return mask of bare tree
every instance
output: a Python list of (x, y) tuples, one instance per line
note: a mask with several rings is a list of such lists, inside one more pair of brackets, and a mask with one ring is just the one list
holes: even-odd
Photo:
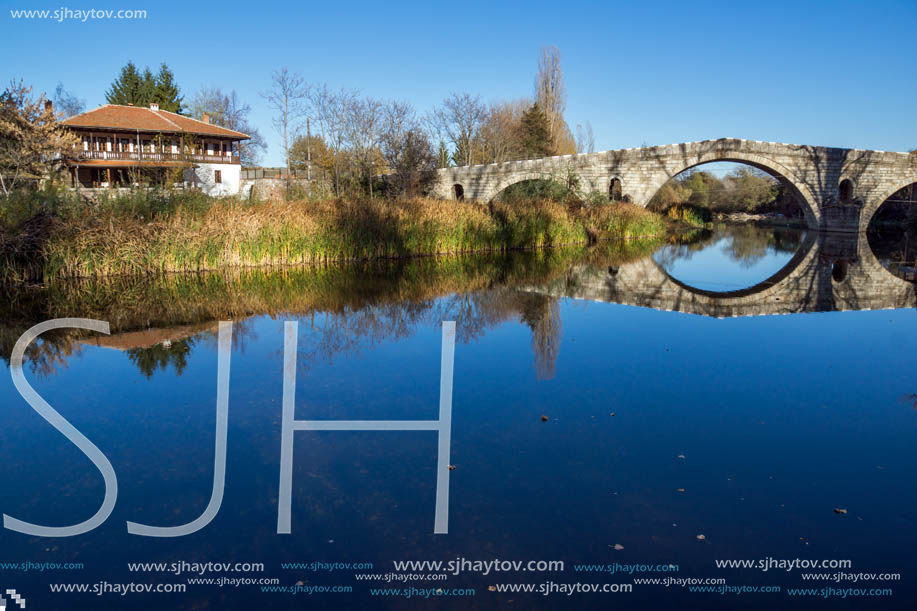
[(576, 150), (577, 153), (591, 153), (595, 152), (595, 144), (594, 135), (591, 124), (588, 120), (584, 129), (583, 124), (577, 124), (575, 140)]
[(67, 118), (81, 113), (86, 109), (86, 104), (85, 100), (78, 98), (70, 92), (64, 89), (63, 84), (59, 82), (55, 90), (53, 101), (54, 106), (61, 118)]
[(591, 125), (591, 122), (587, 121), (586, 126), (586, 153), (595, 153), (595, 139), (593, 129)]
[(413, 106), (407, 101), (391, 100), (385, 104), (383, 108), (384, 134), (384, 139), (397, 138), (409, 131), (421, 128), (420, 123), (417, 118), (416, 112)]
[(566, 109), (566, 91), (561, 64), (560, 51), (554, 46), (547, 46), (541, 48), (538, 64), (538, 69), (535, 80), (535, 95), (537, 103), (541, 108), (547, 118), (552, 142), (556, 148), (564, 127), (563, 115)]
[(271, 89), (261, 94), (274, 114), (274, 127), (282, 137), (284, 149), (284, 155), (288, 176), (290, 172), (290, 146), (300, 128), (302, 120), (306, 113), (306, 102), (309, 96), (309, 88), (302, 76), (283, 67), (273, 73)]
[(486, 114), (486, 110), (479, 97), (466, 94), (453, 93), (445, 99), (440, 107), (434, 109), (430, 117), (430, 123), (438, 133), (444, 136), (454, 147), (454, 158), (457, 165), (470, 165), (474, 163), (474, 145), (481, 125)]
[(575, 132), (575, 149), (577, 154), (581, 154), (585, 152), (585, 138), (586, 140), (585, 130), (581, 124), (577, 124)]
[(251, 111), (250, 105), (241, 101), (234, 89), (228, 94), (218, 87), (202, 87), (195, 95), (191, 103), (190, 112), (196, 118), (201, 119), (206, 113), (214, 124), (250, 135), (250, 140), (239, 143), (238, 147), (241, 164), (247, 166), (256, 165), (261, 155), (266, 149), (267, 145), (259, 130), (249, 123), (248, 117)]
[(349, 153), (347, 149), (350, 130), (348, 126), (352, 116), (352, 109), (358, 98), (357, 90), (343, 88), (336, 93), (331, 92), (326, 86), (322, 86), (312, 103), (312, 108), (318, 119), (324, 140), (332, 157), (333, 163), (332, 168), (334, 192), (338, 195), (342, 194), (344, 173), (346, 169)]
[(534, 102), (526, 99), (514, 100), (516, 101), (492, 103), (488, 109), (486, 116), (479, 131), (481, 140), (484, 146), (485, 156), (482, 162), (498, 163), (521, 158), (521, 120), (525, 110), (531, 107)]
[(399, 196), (410, 196), (425, 192), (434, 179), (437, 162), (429, 137), (422, 128), (413, 107), (408, 102), (392, 101), (385, 104), (383, 111), (384, 123), (381, 144), (383, 159), (390, 173), (387, 178), (387, 190)]
[(345, 121), (343, 125), (344, 137), (353, 158), (361, 182), (367, 185), (370, 197), (372, 198), (372, 181), (377, 165), (381, 161), (379, 148), (383, 123), (382, 103), (369, 97), (361, 98), (355, 96), (347, 100), (343, 109)]

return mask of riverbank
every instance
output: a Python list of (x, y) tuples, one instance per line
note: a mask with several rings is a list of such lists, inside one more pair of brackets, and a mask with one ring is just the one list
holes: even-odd
[(330, 200), (248, 204), (232, 199), (159, 206), (154, 212), (150, 206), (106, 205), (98, 209), (69, 210), (64, 213), (41, 211), (0, 232), (0, 278), (8, 282), (27, 281), (48, 282), (61, 279), (121, 275), (143, 275), (174, 272), (199, 272), (241, 267), (276, 267), (423, 256), (536, 249), (588, 244), (606, 240), (626, 240), (662, 236), (667, 229), (661, 217), (637, 206), (621, 203), (593, 206), (565, 205), (545, 200), (522, 203), (485, 205), (423, 198), (400, 200)]

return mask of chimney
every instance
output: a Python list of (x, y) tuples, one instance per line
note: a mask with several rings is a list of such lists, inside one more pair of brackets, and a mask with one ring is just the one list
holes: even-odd
[(203, 113), (202, 116), (201, 120), (203, 123), (210, 124), (210, 115), (206, 113)]
[(149, 106), (150, 110), (155, 111), (153, 112), (159, 111), (159, 107), (158, 103), (151, 103)]

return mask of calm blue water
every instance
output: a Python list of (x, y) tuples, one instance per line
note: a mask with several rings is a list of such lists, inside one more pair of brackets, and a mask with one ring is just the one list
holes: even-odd
[[(175, 540), (127, 535), (126, 520), (167, 527), (199, 517), (210, 497), (213, 473), (217, 357), (214, 332), (176, 332), (168, 348), (135, 337), (115, 347), (70, 342), (56, 366), (26, 375), (40, 395), (102, 450), (118, 473), (118, 505), (106, 523), (88, 535), (47, 540), (2, 530), (0, 562), (84, 563), (83, 570), (1, 571), (3, 588), (16, 588), (34, 609), (446, 608), (625, 608), (808, 609), (911, 608), (916, 597), (917, 475), (914, 360), (917, 316), (913, 307), (857, 312), (848, 296), (862, 281), (853, 263), (849, 278), (834, 286), (838, 311), (722, 318), (550, 295), (528, 282), (401, 302), (394, 300), (322, 311), (237, 315), (232, 355), (226, 491), (220, 513), (206, 529)], [(30, 408), (14, 389), (8, 371), (0, 378), (0, 485), (3, 514), (52, 527), (80, 522), (95, 513), (105, 492), (101, 476), (85, 456)], [(291, 535), (277, 535), (284, 320), (299, 320), (297, 419), (437, 419), (439, 401), (441, 320), (457, 320), (451, 448), (449, 535), (433, 535), (437, 446), (434, 432), (298, 432), (295, 436)], [(653, 255), (675, 279), (704, 289), (749, 287), (768, 279), (794, 256), (793, 249), (765, 247), (759, 256), (733, 257), (735, 236), (717, 234), (694, 246), (693, 256), (677, 256), (669, 246)], [(128, 571), (128, 562), (264, 563), (263, 573), (210, 573), (203, 577), (277, 578), (283, 586), (350, 586), (349, 593), (264, 593), (259, 585), (190, 585), (182, 594), (54, 594), (48, 584), (149, 583), (185, 584), (194, 575)], [(354, 574), (417, 573), (394, 570), (393, 560), (563, 560), (563, 572), (463, 572), (444, 581), (366, 582)], [(734, 587), (781, 586), (782, 593), (691, 594), (686, 587), (638, 584), (628, 593), (525, 594), (487, 591), (497, 584), (634, 583), (634, 577), (719, 578)], [(850, 569), (783, 570), (717, 569), (716, 559), (850, 560)], [(899, 573), (901, 581), (858, 584), (803, 581), (802, 572)], [(475, 596), (426, 599), (371, 595), (370, 588), (474, 588)], [(787, 588), (893, 588), (889, 598), (788, 596)], [(674, 573), (603, 574), (575, 571), (574, 564), (677, 564)], [(373, 563), (371, 571), (284, 569), (280, 563)], [(890, 281), (889, 295), (891, 301), (908, 292)], [(184, 351), (182, 358), (152, 356)]]
[(720, 230), (698, 244), (665, 247), (660, 248), (652, 258), (663, 267), (670, 276), (690, 286), (703, 290), (722, 292), (750, 287), (776, 274), (785, 267), (799, 247), (804, 233), (792, 231), (772, 232), (740, 227), (729, 230)]

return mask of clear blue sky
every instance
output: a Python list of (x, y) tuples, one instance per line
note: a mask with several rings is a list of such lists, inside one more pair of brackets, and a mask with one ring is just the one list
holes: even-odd
[[(452, 91), (469, 91), (488, 101), (531, 96), (539, 46), (550, 44), (560, 47), (568, 92), (567, 119), (571, 126), (591, 120), (598, 150), (726, 137), (885, 150), (909, 150), (917, 147), (917, 46), (917, 4), (916, 0), (860, 2), (568, 2), (543, 3), (463, 2), (278, 2), (106, 0), (4, 0), (0, 23), (0, 78), (23, 78), (39, 91), (52, 92), (58, 81), (93, 107), (104, 103), (104, 93), (126, 60), (153, 68), (167, 61), (188, 99), (204, 84), (234, 89), (253, 107), (252, 120), (270, 142), (265, 164), (281, 165), (282, 152), (260, 92), (269, 87), (271, 69), (287, 65), (311, 82), (358, 88), (372, 96), (410, 100), (422, 114)], [(13, 20), (10, 9), (146, 9), (146, 20)]]

